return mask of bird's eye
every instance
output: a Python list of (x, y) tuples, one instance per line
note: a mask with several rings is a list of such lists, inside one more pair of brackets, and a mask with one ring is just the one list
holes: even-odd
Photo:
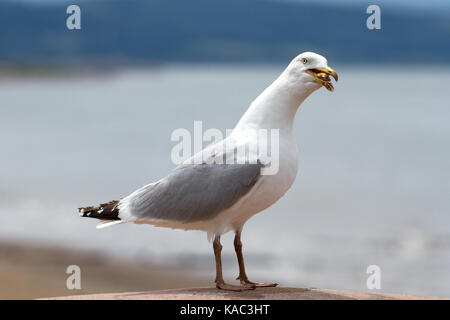
[(301, 60), (303, 64), (305, 64), (309, 61), (305, 58), (302, 58)]

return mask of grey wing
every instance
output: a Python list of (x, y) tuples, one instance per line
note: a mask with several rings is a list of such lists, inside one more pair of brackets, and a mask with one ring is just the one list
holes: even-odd
[(225, 209), (229, 208), (252, 189), (260, 177), (262, 165), (258, 164), (187, 164), (179, 166), (166, 177), (154, 184), (149, 185), (138, 190), (128, 197), (128, 206), (133, 216), (139, 219), (159, 219), (177, 221), (186, 223), (212, 219)]

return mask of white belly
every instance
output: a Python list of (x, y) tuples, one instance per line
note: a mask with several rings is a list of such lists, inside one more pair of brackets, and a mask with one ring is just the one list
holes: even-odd
[(238, 229), (253, 215), (260, 212), (269, 207), (280, 199), (290, 188), (295, 180), (298, 169), (298, 150), (295, 142), (287, 141), (284, 146), (280, 146), (280, 161), (278, 173), (274, 175), (263, 175), (250, 193), (234, 206), (231, 209), (237, 213), (235, 214), (229, 214), (234, 216), (229, 226), (233, 229)]
[(232, 230), (236, 230), (241, 229), (245, 222), (251, 217), (269, 207), (280, 199), (289, 189), (295, 180), (298, 169), (298, 149), (293, 136), (289, 134), (288, 138), (280, 136), (279, 169), (276, 175), (263, 175), (259, 180), (251, 191), (230, 208), (221, 213), (215, 218), (204, 225), (202, 229), (208, 232), (209, 238), (216, 234), (222, 234)]

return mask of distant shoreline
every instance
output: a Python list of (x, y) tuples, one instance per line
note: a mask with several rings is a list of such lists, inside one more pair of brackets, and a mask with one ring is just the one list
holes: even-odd
[[(104, 62), (87, 60), (83, 61), (33, 62), (28, 62), (24, 63), (0, 60), (0, 79), (8, 77), (21, 79), (46, 78), (97, 76), (109, 76), (120, 73), (124, 71), (135, 70), (143, 71), (148, 70), (160, 70), (177, 66), (185, 67), (187, 66), (223, 68), (231, 68), (235, 67), (252, 69), (253, 68), (270, 67), (282, 69), (285, 67), (285, 63), (281, 62), (276, 63), (272, 62), (268, 63), (256, 62), (216, 62), (212, 61), (198, 62), (156, 62), (152, 61), (132, 62), (117, 61)], [(356, 69), (371, 69), (402, 70), (409, 67), (414, 66), (419, 70), (423, 69), (430, 70), (430, 69), (442, 72), (442, 68), (450, 69), (450, 63), (438, 63), (429, 65), (425, 68), (419, 64), (409, 63), (404, 63), (400, 64), (395, 62), (381, 63), (361, 63), (357, 62), (353, 63), (342, 62), (337, 64), (341, 67)]]

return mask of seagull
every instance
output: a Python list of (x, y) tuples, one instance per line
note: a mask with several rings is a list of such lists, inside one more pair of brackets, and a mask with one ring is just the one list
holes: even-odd
[[(250, 217), (264, 210), (276, 202), (286, 193), (293, 183), (297, 175), (299, 154), (294, 135), (293, 126), (295, 115), (302, 102), (313, 92), (323, 86), (330, 91), (334, 90), (330, 76), (338, 80), (337, 72), (329, 67), (326, 58), (313, 52), (304, 52), (293, 59), (279, 77), (262, 92), (250, 105), (231, 133), (224, 139), (207, 147), (183, 162), (165, 177), (158, 181), (140, 188), (124, 198), (99, 205), (79, 208), (80, 216), (101, 219), (98, 229), (124, 223), (147, 224), (159, 227), (188, 230), (201, 230), (207, 232), (208, 238), (213, 244), (216, 268), (215, 286), (219, 289), (235, 291), (253, 290), (257, 287), (275, 287), (277, 283), (259, 283), (248, 280), (242, 250), (241, 234), (244, 225)], [(225, 283), (222, 272), (221, 249), (220, 236), (230, 231), (235, 232), (234, 245), (239, 267), (238, 286)], [(254, 143), (256, 130), (278, 130), (278, 143), (271, 143), (269, 148), (271, 152), (279, 151), (278, 164), (268, 163), (261, 154), (259, 148), (245, 148), (246, 152), (235, 152)], [(272, 165), (277, 170), (268, 170)]]

